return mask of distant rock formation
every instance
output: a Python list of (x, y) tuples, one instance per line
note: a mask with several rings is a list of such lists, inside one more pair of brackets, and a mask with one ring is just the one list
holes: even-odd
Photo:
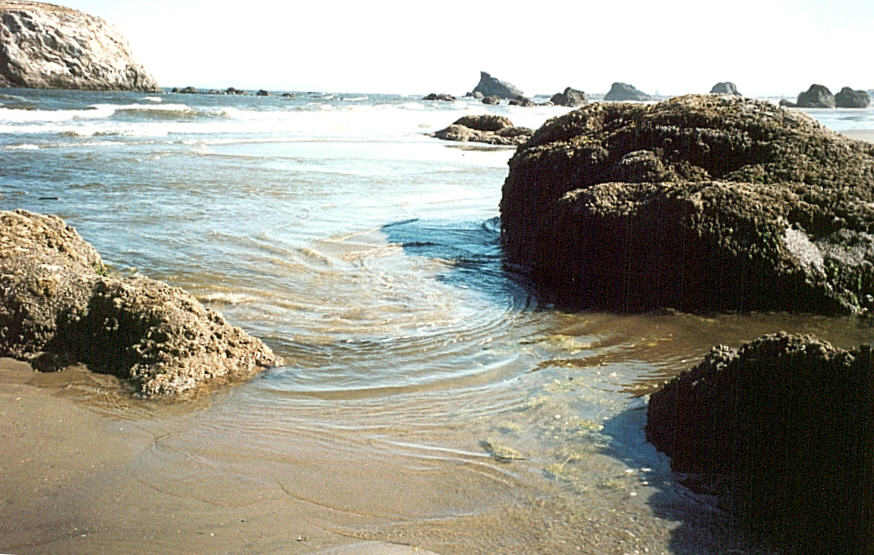
[(783, 332), (761, 337), (736, 348), (721, 345), (713, 348), (698, 365), (680, 374), (649, 398), (646, 437), (656, 448), (671, 457), (672, 470), (693, 475), (685, 483), (700, 492), (726, 494), (725, 501), (752, 533), (786, 553), (873, 553), (871, 498), (871, 453), (868, 447), (872, 438), (871, 359), (869, 350), (844, 351), (810, 335), (793, 335)]
[(504, 99), (512, 99), (519, 96), (523, 96), (523, 92), (511, 84), (497, 79), (485, 72), (481, 72), (480, 81), (470, 94), (474, 95), (478, 92), (485, 96), (495, 96)]
[(117, 29), (97, 17), (64, 7), (22, 0), (0, 0), (0, 86), (10, 87), (111, 90), (159, 91), (156, 81), (132, 56), (126, 41)]
[(267, 367), (281, 364), (282, 360), (260, 341), (226, 322), (220, 314), (207, 308), (183, 290), (143, 277), (120, 278), (109, 275), (98, 253), (58, 217), (20, 211), (0, 213), (0, 354), (28, 361), (40, 370), (56, 370), (73, 363), (83, 363), (94, 371), (116, 375), (130, 382), (138, 395), (146, 397), (187, 395), (203, 386), (248, 378)]
[(482, 103), (488, 105), (499, 105), (500, 103), (500, 98), (496, 96), (490, 95), (482, 98)]
[(607, 101), (649, 101), (655, 98), (637, 89), (633, 86), (626, 83), (616, 82), (613, 83), (609, 92), (605, 95), (604, 100)]
[(431, 93), (425, 97), (421, 100), (430, 101), (455, 101), (457, 97), (447, 94), (443, 94)]
[(567, 87), (563, 92), (554, 94), (550, 100), (553, 104), (559, 106), (576, 107), (584, 105), (588, 103), (588, 99), (585, 93), (582, 91)]
[(523, 143), (532, 135), (533, 130), (522, 127), (515, 127), (507, 117), (494, 115), (480, 115), (476, 116), (465, 116), (457, 120), (450, 126), (434, 133), (433, 136), (444, 140), (466, 142), (479, 142), (496, 145), (518, 145)]
[(828, 88), (822, 85), (816, 84), (812, 84), (808, 90), (799, 94), (796, 103), (797, 107), (802, 108), (836, 108), (836, 103), (835, 98)]
[(767, 102), (727, 95), (689, 95), (654, 104), (596, 102), (546, 122), (511, 158), (500, 205), (504, 254), (508, 262), (529, 268), (531, 282), (550, 299), (566, 306), (632, 312), (671, 307), (685, 311), (790, 310), (834, 314), (866, 314), (874, 308), (874, 144), (853, 140), (829, 130), (801, 112), (785, 110)]
[(849, 87), (843, 87), (835, 96), (835, 103), (838, 108), (867, 108), (870, 103), (870, 98), (867, 92), (863, 90), (854, 90)]
[(269, 91), (262, 89), (261, 89), (256, 92), (256, 96), (271, 96), (271, 94)]
[(735, 84), (732, 82), (720, 82), (715, 84), (710, 91), (711, 94), (725, 94), (740, 95), (737, 89)]

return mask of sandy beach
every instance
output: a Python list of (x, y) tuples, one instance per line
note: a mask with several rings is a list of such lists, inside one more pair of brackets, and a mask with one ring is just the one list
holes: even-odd
[(843, 134), (851, 138), (870, 142), (874, 142), (874, 130), (864, 130), (860, 129), (856, 130), (847, 130), (840, 132)]
[[(274, 484), (267, 489), (252, 483), (189, 483), (195, 476), (178, 476), (197, 466), (197, 461), (158, 468), (147, 462), (164, 435), (173, 433), (165, 428), (157, 437), (154, 432), (193, 407), (147, 405), (127, 398), (116, 378), (92, 373), (80, 366), (52, 374), (37, 373), (26, 363), (3, 357), (0, 361), (0, 463), (0, 552), (21, 553), (46, 552), (64, 553), (125, 552), (228, 552), (383, 553), (388, 554), (429, 553), (425, 550), (399, 542), (368, 541), (325, 525), (327, 515), (337, 513), (329, 507), (315, 507), (304, 499), (295, 499)], [(157, 484), (181, 478), (201, 494), (183, 495)], [(167, 413), (155, 420), (152, 408)], [(176, 476), (161, 476), (162, 471)]]

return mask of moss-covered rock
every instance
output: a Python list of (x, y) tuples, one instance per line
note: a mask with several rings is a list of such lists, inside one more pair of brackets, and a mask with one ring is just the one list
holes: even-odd
[(646, 438), (670, 457), (673, 470), (690, 474), (689, 486), (722, 494), (730, 507), (756, 532), (791, 553), (858, 553), (874, 549), (870, 531), (872, 524), (871, 472), (874, 467), (874, 447), (870, 354), (838, 349), (811, 336), (781, 333), (764, 336), (736, 348), (715, 346), (700, 364), (673, 379), (649, 398)]
[(502, 235), (508, 262), (531, 268), (533, 283), (565, 305), (636, 311), (668, 306), (691, 311), (770, 309), (807, 310), (828, 313), (857, 313), (874, 307), (874, 145), (850, 139), (828, 130), (807, 116), (763, 102), (726, 95), (684, 96), (652, 105), (595, 103), (547, 122), (513, 155), (501, 202)]
[(83, 363), (96, 371), (117, 375), (131, 382), (139, 395), (146, 397), (188, 394), (207, 384), (248, 378), (262, 369), (283, 363), (262, 342), (226, 322), (221, 315), (207, 308), (185, 291), (151, 279), (141, 277), (122, 279), (109, 275), (97, 252), (58, 217), (34, 214), (21, 210), (13, 212), (0, 212), (0, 355), (26, 360), (43, 370), (55, 370), (72, 363)]

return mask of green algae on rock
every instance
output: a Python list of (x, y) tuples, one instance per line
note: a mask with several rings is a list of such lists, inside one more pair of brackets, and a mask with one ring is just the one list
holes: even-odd
[(108, 275), (99, 253), (59, 218), (19, 211), (0, 213), (0, 356), (9, 356), (30, 362), (39, 369), (54, 370), (72, 363), (84, 363), (97, 372), (114, 374), (131, 382), (140, 396), (147, 397), (186, 395), (207, 384), (246, 379), (264, 368), (282, 364), (282, 360), (260, 341), (226, 322), (220, 314), (207, 308), (185, 291), (145, 277), (121, 279)]
[(637, 311), (668, 307), (692, 311), (777, 309), (835, 313), (861, 313), (874, 307), (874, 145), (850, 139), (828, 130), (802, 113), (785, 110), (769, 103), (726, 95), (691, 95), (654, 104), (594, 103), (547, 122), (512, 157), (501, 200), (502, 237), (508, 262), (530, 268), (533, 284), (563, 305)]

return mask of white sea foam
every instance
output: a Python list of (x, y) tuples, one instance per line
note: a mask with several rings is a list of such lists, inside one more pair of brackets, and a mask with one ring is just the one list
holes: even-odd
[(161, 97), (147, 96), (140, 99), (144, 101), (154, 102), (159, 103), (164, 101)]
[(17, 145), (8, 145), (3, 147), (4, 150), (39, 150), (40, 146), (33, 144), (19, 144)]

